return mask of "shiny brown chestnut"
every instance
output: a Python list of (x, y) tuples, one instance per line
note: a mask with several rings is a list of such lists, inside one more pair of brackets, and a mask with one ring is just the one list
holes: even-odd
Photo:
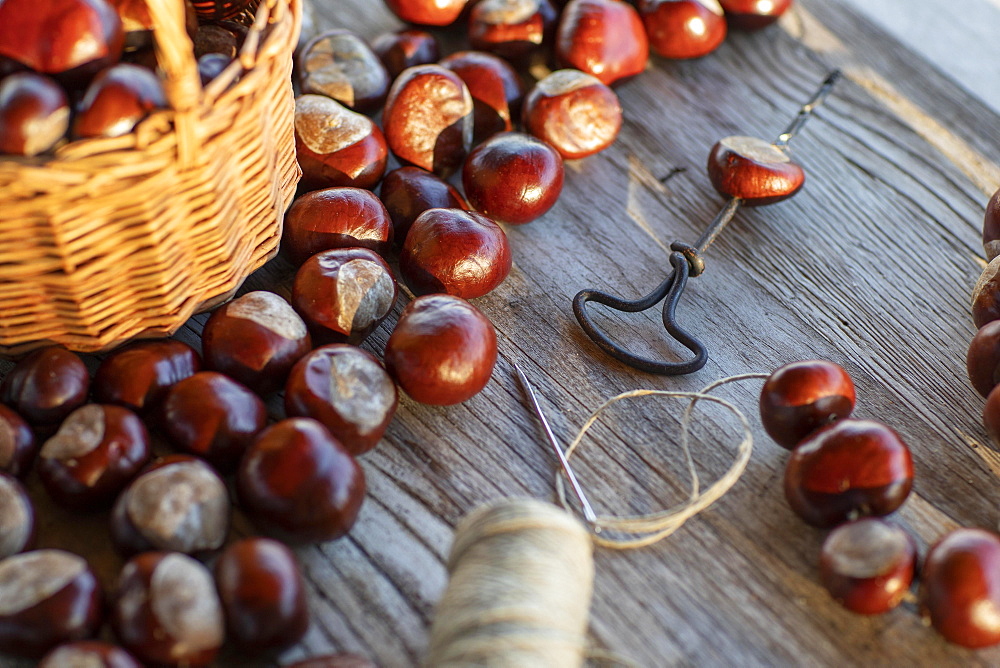
[(998, 189), (988, 202), (984, 218), (983, 233), (983, 245), (987, 260), (992, 260), (1000, 254), (1000, 189)]
[(359, 36), (349, 31), (337, 29), (321, 33), (308, 42), (300, 52), (298, 63), (302, 89), (303, 93), (325, 95), (356, 111), (371, 111), (377, 109), (385, 99), (390, 82), (389, 76), (381, 60)]
[(987, 432), (991, 440), (995, 445), (1000, 446), (1000, 394), (995, 388), (989, 394), (983, 409), (983, 422)]
[(457, 74), (438, 65), (421, 65), (406, 69), (397, 77), (390, 89), (383, 114), (383, 126), (388, 147), (401, 162), (417, 166), (445, 177), (454, 172), (465, 158), (471, 145), (473, 130), (473, 103), (468, 88)]
[(123, 645), (143, 663), (172, 666), (200, 667), (212, 663), (223, 642), (225, 630), (222, 607), (210, 571), (194, 558), (175, 552), (147, 552), (131, 558), (124, 566), (118, 579), (111, 617), (114, 632)]
[(315, 343), (360, 343), (382, 322), (392, 309), (397, 295), (397, 286), (390, 269), (383, 259), (370, 250), (362, 248), (343, 248), (318, 253), (306, 261), (296, 273), (293, 286), (292, 304), (310, 328), (312, 339)]
[(557, 150), (542, 140), (528, 134), (517, 132), (505, 132), (493, 136), (474, 149), (465, 162), (462, 174), (463, 186), (469, 203), (477, 210), (495, 221), (510, 224), (524, 224), (535, 220), (545, 214), (557, 201), (562, 189), (564, 176), (563, 161)]
[(92, 510), (109, 505), (122, 488), (135, 476), (151, 457), (150, 442), (148, 432), (139, 417), (127, 409), (115, 405), (89, 404), (76, 410), (65, 419), (57, 432), (42, 445), (38, 458), (37, 468), (41, 482), (52, 499), (60, 506), (72, 510)]
[(328, 97), (316, 95), (303, 95), (296, 98), (294, 119), (296, 154), (303, 172), (301, 187), (307, 190), (342, 186), (362, 188), (373, 188), (384, 174), (388, 154), (386, 140), (381, 130), (368, 117), (350, 110)]
[(354, 456), (362, 454), (377, 446), (396, 410), (398, 398), (395, 384), (380, 363), (368, 352), (351, 345), (336, 344), (318, 348), (298, 362), (289, 376), (285, 393), (285, 410), (288, 417), (311, 417), (321, 422), (340, 443)]
[(36, 523), (34, 507), (25, 488), (17, 479), (8, 474), (0, 472), (0, 541), (0, 559), (28, 550), (34, 544)]
[(786, 466), (784, 482), (785, 496), (792, 510), (808, 523), (819, 528), (828, 528), (861, 516), (884, 516), (896, 510), (905, 500), (911, 490), (913, 479), (913, 464), (909, 449), (896, 432), (882, 423), (846, 418), (815, 432), (793, 450)]
[(440, 48), (437, 38), (427, 31), (412, 28), (381, 34), (373, 39), (371, 45), (372, 49), (380, 59), (385, 67), (391, 79), (395, 79), (404, 69), (418, 65), (434, 63), (440, 59)]
[(130, 133), (138, 123), (152, 111), (167, 106), (166, 96), (160, 80), (155, 73), (143, 67), (127, 63), (119, 63), (99, 73), (87, 89), (73, 122), (72, 135), (78, 138), (103, 137), (117, 137)]
[(864, 518), (836, 527), (826, 538), (821, 549), (819, 566), (821, 583), (836, 601), (852, 612), (868, 615), (882, 614), (896, 607), (907, 593), (915, 575), (917, 555), (915, 542), (904, 529), (877, 518)]
[(454, 23), (461, 14), (469, 0), (385, 0), (385, 4), (397, 17), (406, 22), (426, 26), (445, 26)]
[(929, 549), (921, 574), (920, 598), (922, 613), (947, 641), (969, 648), (982, 648), (1000, 643), (1000, 624), (995, 613), (1000, 607), (1000, 536), (992, 532), (971, 528), (957, 528), (944, 536)]
[(522, 118), (526, 131), (550, 144), (566, 159), (578, 159), (600, 152), (611, 145), (618, 136), (623, 120), (622, 108), (616, 93), (596, 77), (574, 69), (564, 69), (553, 72), (537, 82), (524, 99)]
[(45, 431), (53, 429), (69, 414), (85, 402), (89, 391), (90, 377), (85, 365), (76, 354), (59, 347), (49, 347), (34, 351), (19, 361), (8, 373), (0, 385), (0, 401), (9, 407), (35, 428)]
[(20, 72), (0, 79), (0, 153), (29, 156), (34, 156), (51, 150), (66, 134), (69, 127), (70, 111), (68, 100), (61, 86), (48, 77), (29, 72)]
[(673, 59), (687, 59), (703, 57), (717, 49), (725, 39), (727, 32), (727, 25), (722, 7), (717, 0), (640, 0), (638, 8), (652, 49), (661, 56)]
[(790, 363), (774, 371), (766, 380), (761, 391), (759, 402), (761, 420), (768, 435), (784, 448), (791, 450), (813, 432), (833, 422), (849, 416), (854, 409), (856, 397), (853, 381), (844, 369), (835, 363), (823, 360), (810, 360)]
[(312, 657), (298, 661), (292, 664), (287, 664), (282, 668), (377, 668), (376, 664), (365, 658), (355, 654), (347, 653), (339, 653)]
[(236, 33), (220, 25), (214, 24), (203, 24), (198, 26), (192, 40), (195, 58), (199, 59), (208, 54), (217, 54), (231, 59), (236, 57), (241, 44), (241, 39)]
[(394, 230), (394, 242), (401, 246), (414, 220), (425, 211), (432, 208), (457, 208), (468, 210), (470, 207), (461, 194), (447, 182), (432, 173), (418, 167), (407, 166), (388, 172), (381, 185), (380, 197), (391, 219)]
[(29, 425), (16, 413), (8, 407), (0, 405), (0, 472), (5, 472), (22, 479), (27, 473), (35, 458), (38, 448), (34, 434)]
[(647, 34), (639, 15), (632, 6), (619, 0), (571, 0), (563, 10), (556, 33), (555, 44), (556, 57), (562, 67), (575, 68), (594, 76), (607, 85), (638, 74), (644, 70), (649, 57), (649, 44)]
[(490, 379), (497, 355), (496, 333), (490, 321), (473, 305), (461, 298), (449, 295), (428, 295), (416, 299), (405, 308), (386, 345), (384, 357), (388, 372), (413, 399), (426, 404), (451, 405), (466, 401), (482, 390)]
[(363, 471), (348, 451), (316, 420), (298, 417), (281, 421), (262, 432), (241, 461), (236, 480), (236, 486), (241, 505), (253, 523), (266, 534), (290, 544), (301, 544), (333, 540), (346, 534), (354, 524), (365, 493), (365, 479)]
[(176, 340), (165, 339), (137, 342), (113, 352), (102, 361), (95, 373), (92, 385), (94, 397), (98, 402), (120, 405), (140, 413), (155, 409), (168, 389), (174, 384), (198, 372), (201, 367), (201, 358), (191, 346)]
[(311, 339), (305, 324), (288, 302), (276, 294), (264, 291), (255, 291), (243, 295), (216, 310), (206, 323), (203, 333), (203, 354), (207, 368), (223, 373), (261, 394), (277, 390), (283, 385), (288, 372), (295, 363), (311, 349)]
[(290, 646), (302, 638), (308, 628), (310, 619), (305, 584), (295, 555), (284, 545), (271, 539), (254, 537), (241, 540), (227, 547), (221, 554), (215, 564), (214, 573), (227, 627), (227, 640), (245, 651), (271, 651)]
[(267, 423), (267, 411), (263, 401), (247, 387), (220, 373), (205, 371), (196, 373), (172, 386), (163, 400), (160, 420), (163, 431), (172, 447), (203, 458), (223, 472), (234, 469), (245, 450)]
[(532, 54), (539, 53), (543, 45), (549, 43), (558, 17), (558, 12), (549, 0), (480, 0), (473, 5), (468, 17), (468, 31), (469, 41), (473, 49), (490, 52), (513, 62), (525, 63)]
[(967, 370), (969, 379), (972, 385), (982, 396), (987, 397), (996, 385), (1000, 383), (1000, 319), (988, 323), (978, 330), (971, 342), (967, 354)]
[(299, 265), (318, 252), (338, 248), (350, 248), (363, 247), (383, 255), (390, 249), (393, 236), (393, 225), (384, 205), (371, 191), (358, 188), (340, 187), (313, 191), (300, 196), (293, 202), (286, 215), (281, 245), (288, 253), (293, 263)]
[(473, 100), (474, 112), (474, 143), (478, 143), (497, 133), (513, 129), (513, 121), (518, 115), (524, 92), (524, 88), (519, 76), (509, 64), (501, 58), (491, 54), (477, 51), (461, 51), (452, 54), (440, 61), (440, 65), (456, 73), (465, 83)]
[(42, 658), (36, 668), (142, 668), (141, 664), (130, 654), (122, 648), (105, 642), (94, 640), (85, 640), (60, 645), (49, 652)]
[(402, 248), (399, 263), (400, 275), (415, 294), (444, 293), (464, 298), (475, 298), (487, 294), (500, 285), (507, 276), (512, 266), (511, 255), (506, 233), (488, 217), (474, 212), (455, 209), (430, 209), (419, 216), (412, 224)]
[(129, 484), (119, 496), (112, 509), (110, 524), (112, 542), (122, 554), (129, 555), (149, 550), (164, 550), (195, 554), (215, 550), (223, 545), (228, 530), (231, 510), (228, 492), (224, 483), (210, 466), (200, 459), (186, 455), (170, 455), (157, 459)]
[(747, 31), (756, 31), (768, 26), (777, 21), (793, 4), (793, 0), (718, 0), (725, 11), (726, 20), (731, 28)]
[(45, 549), (17, 554), (0, 561), (0, 652), (30, 657), (38, 657), (60, 643), (88, 638), (96, 634), (101, 624), (103, 596), (97, 577), (83, 557), (61, 550)]
[(745, 206), (756, 206), (776, 203), (793, 196), (801, 189), (805, 180), (805, 171), (783, 151), (774, 145), (762, 139), (742, 136), (730, 136), (719, 141), (711, 149), (707, 165), (708, 175), (714, 187), (720, 194), (740, 198)]
[(988, 323), (1000, 319), (1000, 256), (991, 260), (980, 276), (972, 292), (972, 313), (975, 326), (980, 329)]

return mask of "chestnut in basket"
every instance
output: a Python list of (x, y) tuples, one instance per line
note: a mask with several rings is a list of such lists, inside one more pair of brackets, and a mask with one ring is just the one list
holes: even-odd
[(372, 111), (377, 109), (384, 100), (390, 83), (388, 74), (380, 59), (360, 37), (349, 31), (340, 29), (327, 31), (310, 40), (302, 49), (299, 56), (299, 71), (303, 93), (325, 95), (356, 111)]
[(194, 559), (183, 554), (167, 552), (147, 552), (131, 558), (124, 566), (118, 579), (112, 610), (112, 625), (116, 635), (125, 647), (142, 662), (160, 665), (199, 667), (208, 665), (213, 661), (224, 640), (224, 622), (222, 608), (211, 574), (206, 567)]
[(61, 86), (48, 77), (29, 72), (19, 72), (0, 80), (0, 153), (33, 156), (49, 151), (64, 137), (69, 127), (70, 110), (67, 98)]
[(115, 502), (110, 519), (111, 537), (117, 549), (127, 555), (148, 550), (165, 550), (188, 553), (202, 553), (217, 549), (223, 545), (228, 529), (231, 509), (227, 488), (214, 470), (202, 460), (186, 455), (169, 455), (155, 461), (128, 485)]
[(564, 69), (553, 72), (537, 82), (525, 98), (522, 110), (522, 118), (526, 131), (550, 144), (566, 159), (578, 159), (594, 154), (610, 146), (617, 137), (623, 122), (622, 109), (618, 98), (612, 89), (593, 76), (574, 69)]
[(384, 320), (394, 305), (397, 293), (397, 285), (386, 262), (370, 250), (362, 248), (343, 248), (318, 253), (305, 262), (296, 274), (293, 287), (292, 304), (308, 324), (314, 342), (321, 343), (346, 342), (359, 344)]
[(487, 294), (500, 285), (507, 276), (513, 264), (506, 232), (488, 217), (478, 213), (456, 209), (430, 209), (419, 216), (410, 228), (401, 251), (399, 265), (401, 275), (409, 287), (417, 294), (444, 293), (465, 298), (475, 298)]
[(236, 33), (223, 26), (214, 24), (199, 25), (193, 39), (194, 56), (199, 59), (207, 54), (217, 54), (232, 59), (238, 54), (242, 40)]
[(649, 39), (650, 47), (662, 57), (676, 59), (686, 59), (702, 57), (717, 49), (725, 39), (727, 32), (727, 24), (722, 7), (717, 0), (640, 0), (638, 8)]
[(91, 640), (66, 643), (55, 648), (42, 658), (37, 668), (142, 668), (140, 663), (123, 648), (100, 641)]
[(234, 60), (219, 53), (209, 53), (200, 57), (197, 62), (199, 76), (202, 86), (206, 86), (213, 80), (219, 76)]
[(311, 340), (306, 325), (287, 301), (272, 292), (254, 291), (243, 295), (216, 310), (205, 324), (202, 341), (205, 363), (208, 368), (225, 374), (261, 394), (277, 390), (283, 385), (288, 372), (295, 363), (311, 349)]
[(755, 31), (768, 26), (777, 21), (792, 5), (793, 0), (719, 0), (725, 12), (726, 19), (730, 27), (746, 31)]
[(374, 187), (383, 175), (388, 156), (386, 140), (381, 131), (368, 117), (350, 110), (328, 97), (316, 95), (303, 95), (296, 98), (294, 121), (297, 158), (303, 172), (301, 187), (307, 190), (343, 186), (366, 188)]
[(34, 508), (26, 490), (18, 480), (9, 474), (0, 472), (0, 541), (0, 560), (31, 548), (34, 541), (36, 521)]
[(0, 385), (0, 402), (8, 406), (35, 428), (47, 431), (54, 429), (66, 416), (85, 402), (89, 391), (90, 377), (86, 367), (76, 354), (59, 347), (49, 347), (34, 351), (19, 361), (8, 373)]
[(473, 305), (461, 298), (449, 295), (428, 295), (416, 298), (404, 310), (386, 345), (384, 357), (388, 372), (413, 399), (426, 404), (449, 405), (463, 402), (481, 391), (490, 379), (497, 355), (496, 333), (490, 321)]
[(216, 583), (226, 620), (227, 640), (236, 644), (240, 649), (254, 651), (281, 649), (297, 642), (307, 631), (310, 619), (306, 596), (306, 589), (296, 556), (284, 545), (271, 539), (254, 537), (241, 540), (227, 547), (217, 559), (214, 570)]
[(499, 132), (511, 130), (519, 112), (524, 89), (519, 76), (509, 64), (501, 58), (488, 53), (473, 51), (460, 51), (452, 54), (440, 61), (440, 65), (458, 74), (465, 83), (473, 100), (474, 112), (474, 143), (478, 143)]
[(397, 78), (390, 89), (383, 113), (383, 126), (388, 147), (401, 162), (421, 167), (444, 177), (454, 172), (461, 164), (471, 146), (473, 131), (473, 102), (468, 89), (457, 74), (438, 65), (421, 65), (404, 70)]
[(640, 16), (632, 6), (619, 0), (572, 0), (564, 7), (558, 26), (555, 41), (556, 58), (562, 66), (578, 69), (594, 76), (607, 85), (638, 74), (645, 69), (649, 53), (649, 42)]
[(459, 17), (469, 0), (385, 0), (386, 6), (398, 17), (405, 22), (427, 26), (445, 26), (454, 23)]
[(39, 453), (37, 469), (45, 489), (58, 505), (73, 510), (89, 510), (108, 505), (118, 493), (139, 471), (151, 457), (149, 436), (141, 420), (128, 409), (112, 405), (90, 404), (78, 409), (68, 416), (56, 433), (44, 443)]
[(714, 187), (720, 194), (740, 198), (744, 206), (754, 206), (772, 204), (793, 196), (801, 189), (805, 180), (805, 173), (801, 166), (793, 161), (787, 154), (766, 140), (743, 136), (730, 136), (719, 141), (711, 148), (707, 168), (709, 177)]
[(774, 371), (766, 380), (761, 391), (759, 402), (761, 421), (769, 436), (784, 448), (791, 450), (813, 432), (838, 420), (849, 416), (854, 409), (856, 397), (853, 381), (844, 369), (835, 363), (823, 360), (810, 360), (790, 363)]
[(293, 202), (286, 215), (282, 239), (282, 246), (295, 264), (301, 264), (316, 253), (336, 248), (364, 247), (383, 255), (390, 249), (393, 236), (393, 226), (385, 206), (372, 192), (358, 188), (341, 187), (313, 191), (300, 196)]
[(316, 420), (298, 417), (281, 421), (262, 432), (241, 461), (236, 480), (236, 485), (241, 505), (255, 525), (264, 532), (287, 543), (298, 544), (331, 540), (341, 537), (353, 526), (365, 493), (365, 474), (350, 453)]
[(544, 43), (549, 43), (559, 14), (549, 0), (480, 0), (473, 5), (469, 14), (468, 25), (469, 42), (474, 49), (491, 52), (503, 58), (516, 62), (525, 62), (531, 54), (538, 52)]
[(353, 346), (341, 344), (325, 346), (317, 349), (299, 361), (290, 374), (285, 393), (285, 409), (288, 416), (310, 417), (320, 421), (351, 454), (357, 456), (374, 448), (380, 440), (393, 416), (397, 406), (397, 392), (395, 384), (379, 362), (370, 353)]
[(437, 62), (440, 57), (440, 46), (435, 36), (423, 30), (410, 28), (388, 33), (384, 33), (376, 37), (371, 44), (372, 49), (380, 59), (385, 67), (391, 79), (395, 79), (403, 70), (413, 66)]
[(134, 343), (111, 353), (101, 363), (94, 375), (93, 388), (95, 399), (102, 403), (117, 404), (141, 413), (156, 408), (166, 392), (172, 385), (200, 370), (201, 358), (192, 347), (180, 341), (165, 339)]
[(152, 71), (140, 66), (127, 63), (120, 63), (99, 73), (88, 88), (73, 123), (73, 135), (78, 138), (103, 137), (115, 137), (127, 134), (153, 110), (166, 107), (167, 102), (164, 90), (158, 76)]
[(432, 173), (418, 167), (407, 166), (391, 171), (385, 177), (381, 185), (380, 197), (392, 221), (394, 229), (394, 242), (401, 246), (414, 220), (425, 211), (432, 208), (457, 208), (468, 210), (470, 207), (461, 194), (447, 182)]
[(27, 473), (37, 453), (37, 443), (33, 432), (27, 423), (16, 413), (6, 406), (0, 404), (0, 472), (5, 472), (22, 479)]
[(84, 558), (62, 550), (44, 549), (14, 555), (0, 561), (0, 652), (30, 657), (38, 657), (60, 643), (92, 637), (99, 630), (102, 619), (102, 593), (99, 581)]

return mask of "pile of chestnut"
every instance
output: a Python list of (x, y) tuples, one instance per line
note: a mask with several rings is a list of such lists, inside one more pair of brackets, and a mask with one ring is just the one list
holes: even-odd
[(967, 357), (967, 370), (970, 383), (986, 400), (983, 415), (984, 424), (993, 443), (1000, 446), (1000, 391), (995, 391), (1000, 381), (1000, 258), (1000, 190), (998, 190), (987, 204), (983, 228), (983, 245), (988, 263), (972, 293), (972, 313), (975, 326), (979, 328), (969, 346)]
[(870, 615), (888, 612), (909, 596), (910, 585), (920, 572), (920, 607), (925, 618), (947, 641), (974, 649), (1000, 643), (1000, 628), (992, 611), (1000, 609), (1000, 535), (989, 531), (962, 527), (945, 534), (930, 548), (919, 570), (916, 542), (902, 527), (881, 518), (900, 508), (912, 488), (913, 468), (910, 450), (895, 431), (880, 422), (850, 418), (855, 402), (855, 386), (844, 369), (830, 361), (795, 362), (779, 368), (766, 380), (760, 398), (760, 413), (765, 430), (780, 445), (791, 450), (784, 477), (785, 496), (792, 510), (811, 526), (831, 530), (821, 548), (819, 569), (821, 582), (835, 600), (853, 612)]

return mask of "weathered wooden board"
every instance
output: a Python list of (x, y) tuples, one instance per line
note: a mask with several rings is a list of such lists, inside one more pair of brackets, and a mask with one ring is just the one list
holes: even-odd
[[(635, 387), (696, 390), (718, 377), (774, 368), (794, 359), (824, 357), (845, 365), (859, 386), (858, 415), (887, 421), (909, 441), (916, 459), (916, 489), (897, 519), (913, 530), (923, 548), (953, 525), (997, 527), (1000, 455), (985, 444), (979, 417), (983, 402), (965, 381), (964, 352), (973, 333), (967, 297), (982, 265), (979, 235), (984, 203), (1000, 182), (1000, 116), (842, 2), (802, 0), (780, 26), (755, 35), (733, 34), (717, 54), (692, 63), (654, 59), (645, 74), (617, 88), (628, 118), (618, 144), (598, 156), (570, 164), (562, 200), (542, 221), (509, 230), (516, 266), (502, 287), (476, 303), (497, 324), (502, 358), (486, 391), (463, 405), (439, 409), (404, 400), (383, 444), (362, 459), (370, 489), (358, 523), (346, 539), (298, 551), (308, 571), (315, 622), (307, 639), (284, 659), (337, 650), (359, 651), (387, 667), (414, 665), (420, 661), (435, 603), (446, 584), (445, 562), (454, 523), (474, 506), (494, 498), (522, 495), (551, 498), (554, 462), (521, 395), (510, 363), (519, 362), (538, 388), (558, 434), (567, 440), (602, 399)], [(632, 553), (599, 552), (591, 628), (594, 643), (644, 665), (984, 665), (1000, 663), (1000, 650), (973, 652), (950, 646), (922, 624), (913, 604), (873, 620), (843, 611), (817, 583), (816, 561), (823, 533), (801, 523), (785, 505), (781, 485), (785, 454), (758, 427), (752, 463), (729, 495), (666, 541)], [(730, 133), (774, 137), (832, 67), (844, 68), (846, 79), (793, 146), (809, 175), (804, 192), (783, 204), (742, 212), (707, 254), (708, 270), (692, 282), (678, 312), (711, 349), (705, 369), (686, 378), (647, 377), (605, 357), (581, 332), (571, 312), (571, 296), (584, 287), (603, 287), (630, 297), (645, 292), (663, 277), (670, 240), (693, 241), (723, 203), (704, 176), (703, 164), (711, 143)], [(577, 468), (600, 512), (644, 512), (682, 501), (688, 486), (677, 437), (681, 405), (645, 400), (612, 411), (581, 457)], [(318, 25), (354, 29), (367, 38), (400, 25), (377, 1), (349, 0), (317, 6)], [(731, 419), (709, 407), (697, 432), (699, 472), (709, 480), (726, 470), (737, 436)], [(603, 315), (603, 326), (641, 352), (671, 356), (656, 312), (634, 316)], [(107, 551), (100, 517), (65, 530), (66, 517), (57, 513), (42, 531), (43, 543)], [(250, 278), (247, 288), (287, 292), (291, 267), (280, 258)], [(757, 380), (724, 390), (756, 423)], [(387, 322), (365, 346), (380, 354), (391, 328)], [(199, 316), (178, 335), (195, 343), (205, 316)], [(109, 582), (118, 563), (108, 556), (103, 567)], [(236, 533), (251, 532), (241, 520)]]

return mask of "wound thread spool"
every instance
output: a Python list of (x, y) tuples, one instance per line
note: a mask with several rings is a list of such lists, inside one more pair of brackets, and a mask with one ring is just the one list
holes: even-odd
[(586, 652), (586, 632), (594, 575), (592, 537), (583, 524), (567, 512), (551, 504), (533, 499), (508, 499), (476, 509), (458, 524), (449, 559), (450, 582), (436, 610), (425, 666), (436, 668), (574, 668), (582, 666)]

